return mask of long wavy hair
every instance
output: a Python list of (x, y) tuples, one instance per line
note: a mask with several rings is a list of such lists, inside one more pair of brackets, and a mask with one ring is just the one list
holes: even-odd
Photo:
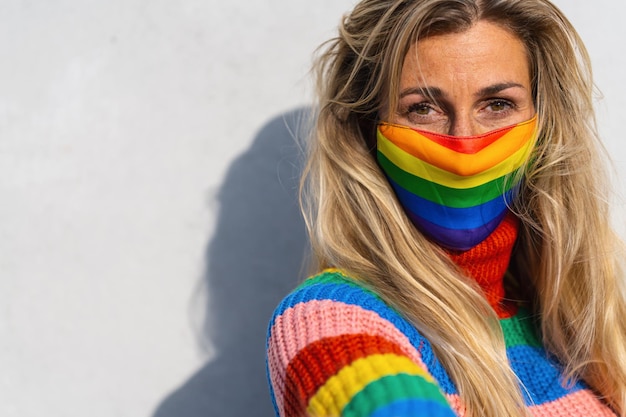
[(526, 46), (539, 125), (538, 142), (524, 176), (522, 192), (513, 209), (521, 220), (520, 233), (510, 267), (519, 287), (526, 289), (526, 299), (538, 319), (538, 329), (546, 348), (560, 360), (569, 379), (581, 379), (621, 416), (626, 416), (626, 301), (619, 261), (624, 247), (610, 226), (605, 154), (596, 132), (593, 105), (593, 83), (588, 55), (577, 33), (561, 12), (547, 0), (363, 0), (342, 20), (338, 36), (321, 47), (316, 67), (319, 99), (318, 110), (302, 184), (302, 202), (312, 247), (313, 268), (337, 267), (348, 271), (405, 315), (432, 343), (436, 353), (458, 387), (467, 416), (527, 416), (519, 382), (508, 364), (504, 340), (496, 316), (475, 282), (465, 276), (442, 249), (428, 240), (409, 221), (373, 156), (375, 132), (381, 110), (397, 108), (400, 71), (410, 45), (429, 36), (464, 32), (479, 20), (492, 22), (516, 35)]

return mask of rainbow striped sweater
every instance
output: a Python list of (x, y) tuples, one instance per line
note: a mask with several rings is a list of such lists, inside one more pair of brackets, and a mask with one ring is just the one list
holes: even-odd
[[(462, 416), (464, 412), (457, 389), (434, 353), (431, 344), (406, 320), (379, 297), (339, 270), (328, 270), (308, 279), (284, 299), (275, 311), (269, 326), (267, 345), (267, 365), (271, 393), (277, 416), (342, 416), (365, 417), (432, 416)], [(523, 385), (522, 391), (529, 409), (534, 416), (613, 416), (612, 411), (602, 403), (581, 382), (566, 388), (558, 364), (549, 357), (536, 336), (532, 321), (522, 309), (500, 320), (505, 338), (510, 365)]]

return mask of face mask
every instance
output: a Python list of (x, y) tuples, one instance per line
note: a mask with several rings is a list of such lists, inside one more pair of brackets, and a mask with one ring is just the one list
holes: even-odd
[(531, 120), (476, 136), (458, 137), (417, 130), (404, 126), (387, 123), (379, 124), (377, 134), (377, 159), (407, 215), (419, 230), (438, 244), (453, 250), (468, 250), (481, 242), (492, 233), (507, 213), (507, 208), (516, 196), (521, 178), (521, 170), (525, 167), (536, 139), (536, 115)]

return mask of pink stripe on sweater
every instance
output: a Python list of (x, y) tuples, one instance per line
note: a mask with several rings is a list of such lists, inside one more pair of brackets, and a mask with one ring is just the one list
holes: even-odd
[[(599, 401), (599, 399), (588, 390), (581, 390), (567, 396), (551, 402), (539, 405), (529, 407), (532, 415), (536, 417), (560, 416), (577, 417), (614, 417), (616, 416), (610, 408)], [(564, 410), (568, 410), (566, 415)]]
[(271, 329), (267, 354), (270, 377), (274, 391), (277, 406), (280, 414), (284, 415), (283, 401), (285, 385), (285, 377), (287, 366), (297, 353), (308, 345), (323, 338), (349, 334), (367, 334), (382, 337), (398, 345), (408, 358), (428, 372), (427, 367), (423, 364), (420, 354), (411, 344), (408, 338), (393, 325), (374, 312), (358, 306), (330, 300), (313, 300), (304, 303), (300, 303), (288, 309), (276, 319)]
[(466, 414), (466, 410), (459, 395), (457, 394), (446, 394), (445, 396), (450, 406), (458, 417), (464, 417)]

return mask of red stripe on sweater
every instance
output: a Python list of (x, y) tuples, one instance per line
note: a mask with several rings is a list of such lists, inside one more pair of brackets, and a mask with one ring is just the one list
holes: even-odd
[(373, 336), (365, 334), (349, 334), (321, 339), (301, 350), (289, 364), (286, 373), (286, 380), (284, 401), (285, 415), (290, 416), (296, 416), (303, 415), (310, 399), (329, 379), (343, 368), (356, 360), (374, 354), (381, 354), (392, 353), (404, 356), (403, 350), (397, 345), (379, 336)]

